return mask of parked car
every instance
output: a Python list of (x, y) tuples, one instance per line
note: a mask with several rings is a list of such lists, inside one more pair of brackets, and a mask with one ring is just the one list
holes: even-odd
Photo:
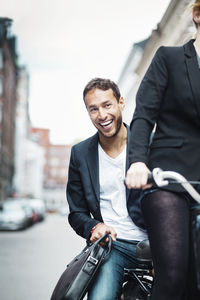
[(20, 204), (15, 201), (9, 200), (5, 201), (0, 205), (0, 230), (19, 230), (27, 228), (29, 224), (29, 221), (25, 211)]
[(27, 199), (27, 201), (30, 205), (35, 211), (37, 215), (37, 220), (40, 221), (44, 220), (46, 216), (46, 210), (44, 202), (42, 199), (30, 198), (31, 199)]
[(28, 225), (30, 226), (34, 224), (38, 219), (37, 213), (33, 207), (32, 207), (27, 198), (21, 198), (15, 197), (17, 198), (9, 198), (8, 200), (19, 204), (25, 212), (26, 215), (28, 220)]

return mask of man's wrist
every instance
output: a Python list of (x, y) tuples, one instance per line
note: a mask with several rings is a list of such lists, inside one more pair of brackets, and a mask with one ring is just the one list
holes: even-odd
[(91, 235), (92, 235), (94, 231), (97, 227), (98, 226), (101, 224), (105, 224), (103, 222), (99, 222), (101, 223), (98, 223), (93, 227), (91, 231)]

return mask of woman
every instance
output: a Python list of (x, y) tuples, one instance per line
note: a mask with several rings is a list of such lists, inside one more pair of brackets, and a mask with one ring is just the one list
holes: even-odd
[[(200, 0), (195, 0), (192, 10), (194, 23), (197, 29), (196, 39), (180, 47), (160, 47), (156, 53), (149, 68), (142, 81), (136, 97), (136, 108), (131, 125), (131, 131), (132, 137), (130, 151), (130, 159), (131, 165), (127, 173), (126, 183), (129, 188), (137, 188), (148, 189), (141, 203), (147, 229), (149, 236), (155, 272), (155, 279), (152, 300), (170, 300), (187, 299), (185, 295), (190, 290), (188, 300), (200, 299), (195, 282), (195, 277), (188, 284), (189, 254), (189, 247), (190, 243), (189, 226), (190, 219), (189, 210), (191, 202), (183, 191), (180, 186), (170, 186), (165, 189), (152, 189), (147, 183), (148, 174), (154, 167), (159, 167), (165, 170), (177, 171), (190, 180), (200, 180)], [(149, 147), (149, 141), (152, 130), (156, 123), (156, 128), (153, 140)]]

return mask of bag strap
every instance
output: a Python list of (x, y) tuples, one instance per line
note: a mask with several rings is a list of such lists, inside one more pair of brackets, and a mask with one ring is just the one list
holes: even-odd
[(107, 245), (107, 251), (104, 258), (105, 258), (110, 254), (111, 250), (112, 242), (112, 237), (111, 239), (110, 235), (108, 235), (109, 241)]
[(108, 243), (105, 248), (106, 248), (106, 252), (104, 258), (106, 258), (110, 253), (111, 252), (112, 240), (111, 236), (107, 233), (104, 234), (104, 235), (97, 240), (94, 244), (94, 246), (95, 246), (100, 243), (107, 238), (109, 239)]

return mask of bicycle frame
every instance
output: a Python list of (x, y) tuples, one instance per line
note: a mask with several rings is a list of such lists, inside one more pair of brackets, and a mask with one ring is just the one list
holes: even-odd
[[(143, 294), (142, 298), (136, 298), (139, 299), (139, 300), (142, 299), (150, 300), (151, 294), (152, 285), (153, 283), (152, 266), (147, 266), (143, 268), (140, 268), (140, 265), (138, 265), (138, 268), (130, 269), (125, 269), (125, 274), (124, 272), (125, 278), (125, 284), (129, 284), (133, 286), (138, 286), (143, 293)], [(126, 297), (123, 299), (126, 300)]]

